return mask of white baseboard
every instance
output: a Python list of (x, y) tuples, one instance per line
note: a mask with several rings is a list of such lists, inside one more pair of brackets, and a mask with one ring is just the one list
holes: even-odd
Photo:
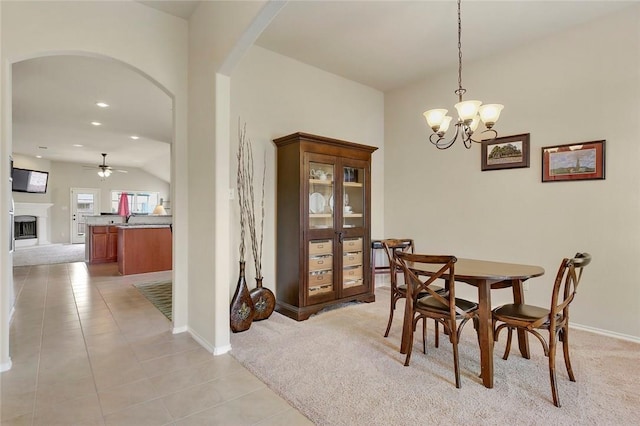
[(4, 372), (10, 370), (12, 366), (11, 358), (9, 358), (7, 362), (3, 363), (0, 364), (0, 372)]
[(579, 324), (571, 323), (569, 328), (572, 328), (589, 332), (610, 337), (637, 343), (640, 343), (640, 338), (638, 337), (610, 331), (593, 327), (581, 325)]
[(220, 347), (216, 347), (209, 344), (205, 339), (198, 335), (195, 331), (190, 328), (187, 329), (189, 333), (198, 343), (215, 356), (225, 354), (231, 350), (231, 344)]
[(215, 348), (213, 354), (215, 356), (224, 354), (230, 351), (231, 351), (231, 344)]
[(172, 334), (179, 334), (184, 332), (188, 332), (188, 326), (184, 326), (180, 327), (174, 327), (172, 330)]

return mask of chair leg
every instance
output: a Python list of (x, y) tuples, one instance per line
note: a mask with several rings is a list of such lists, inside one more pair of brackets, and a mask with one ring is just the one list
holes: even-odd
[(558, 394), (557, 383), (555, 368), (555, 358), (557, 342), (557, 336), (555, 336), (553, 332), (550, 333), (549, 352), (549, 368), (551, 387), (553, 400), (555, 407), (561, 407)]
[(438, 348), (439, 346), (439, 328), (438, 321), (436, 320), (434, 320), (435, 332), (435, 347)]
[(503, 360), (507, 360), (510, 352), (511, 343), (512, 339), (512, 333), (513, 329), (511, 327), (507, 327), (508, 332), (506, 345), (505, 352), (503, 356)]
[(563, 345), (563, 349), (565, 364), (570, 381), (575, 382), (575, 377), (572, 368), (570, 360), (569, 349), (568, 328), (568, 324), (560, 330), (560, 335), (562, 338)]
[(407, 352), (405, 360), (404, 366), (409, 366), (410, 359), (412, 351), (413, 345), (414, 331), (412, 326), (407, 347)]
[(423, 317), (422, 339), (423, 343), (423, 353), (426, 354), (426, 336), (427, 322), (427, 318), (425, 317)]
[(458, 343), (456, 338), (455, 340), (452, 344), (454, 361), (454, 369), (456, 385), (456, 389), (461, 387), (460, 378), (459, 366), (458, 347)]
[(394, 303), (392, 299), (391, 305), (388, 323), (384, 336), (385, 338), (388, 337), (390, 330), (393, 318), (394, 312)]

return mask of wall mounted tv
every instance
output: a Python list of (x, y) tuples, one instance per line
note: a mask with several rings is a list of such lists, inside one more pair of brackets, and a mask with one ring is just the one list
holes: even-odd
[(16, 168), (12, 168), (12, 191), (16, 192), (39, 193), (46, 193), (48, 181), (48, 172)]

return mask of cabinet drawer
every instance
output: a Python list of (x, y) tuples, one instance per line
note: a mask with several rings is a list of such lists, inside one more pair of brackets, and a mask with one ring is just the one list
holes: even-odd
[(358, 266), (356, 267), (352, 267), (343, 269), (343, 281), (345, 282), (360, 279), (362, 279), (363, 275), (363, 271), (362, 266)]
[(362, 252), (357, 252), (355, 253), (345, 253), (343, 257), (343, 266), (347, 266), (362, 265)]
[(322, 285), (327, 284), (331, 284), (333, 280), (333, 276), (331, 270), (326, 272), (310, 272), (309, 277), (308, 286), (310, 287)]
[(334, 289), (333, 288), (332, 284), (326, 284), (321, 286), (311, 287), (309, 289), (309, 296), (311, 297), (320, 295), (326, 293), (330, 292)]
[(346, 252), (353, 252), (362, 251), (363, 247), (363, 242), (361, 237), (359, 238), (349, 239), (345, 239), (343, 242), (343, 251)]
[(309, 271), (325, 270), (333, 268), (332, 256), (320, 256), (318, 257), (313, 257), (309, 259)]
[(332, 240), (316, 240), (309, 242), (309, 255), (332, 254)]
[(106, 234), (108, 230), (108, 227), (106, 226), (92, 226), (91, 229), (93, 234)]

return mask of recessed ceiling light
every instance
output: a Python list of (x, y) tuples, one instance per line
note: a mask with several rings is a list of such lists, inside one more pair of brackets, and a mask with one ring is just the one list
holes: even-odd
[(96, 102), (96, 104), (98, 107), (105, 108), (109, 107), (109, 104), (105, 103), (106, 102), (98, 101), (100, 102)]
[(36, 155), (36, 159), (37, 158), (41, 159), (43, 157), (40, 155)]
[(95, 126), (99, 126), (103, 124), (101, 123), (96, 121), (92, 121), (91, 124)]
[(74, 147), (83, 147), (83, 145), (81, 144), (73, 144)]
[(129, 137), (134, 140), (138, 140), (139, 138), (139, 136), (133, 135)]

